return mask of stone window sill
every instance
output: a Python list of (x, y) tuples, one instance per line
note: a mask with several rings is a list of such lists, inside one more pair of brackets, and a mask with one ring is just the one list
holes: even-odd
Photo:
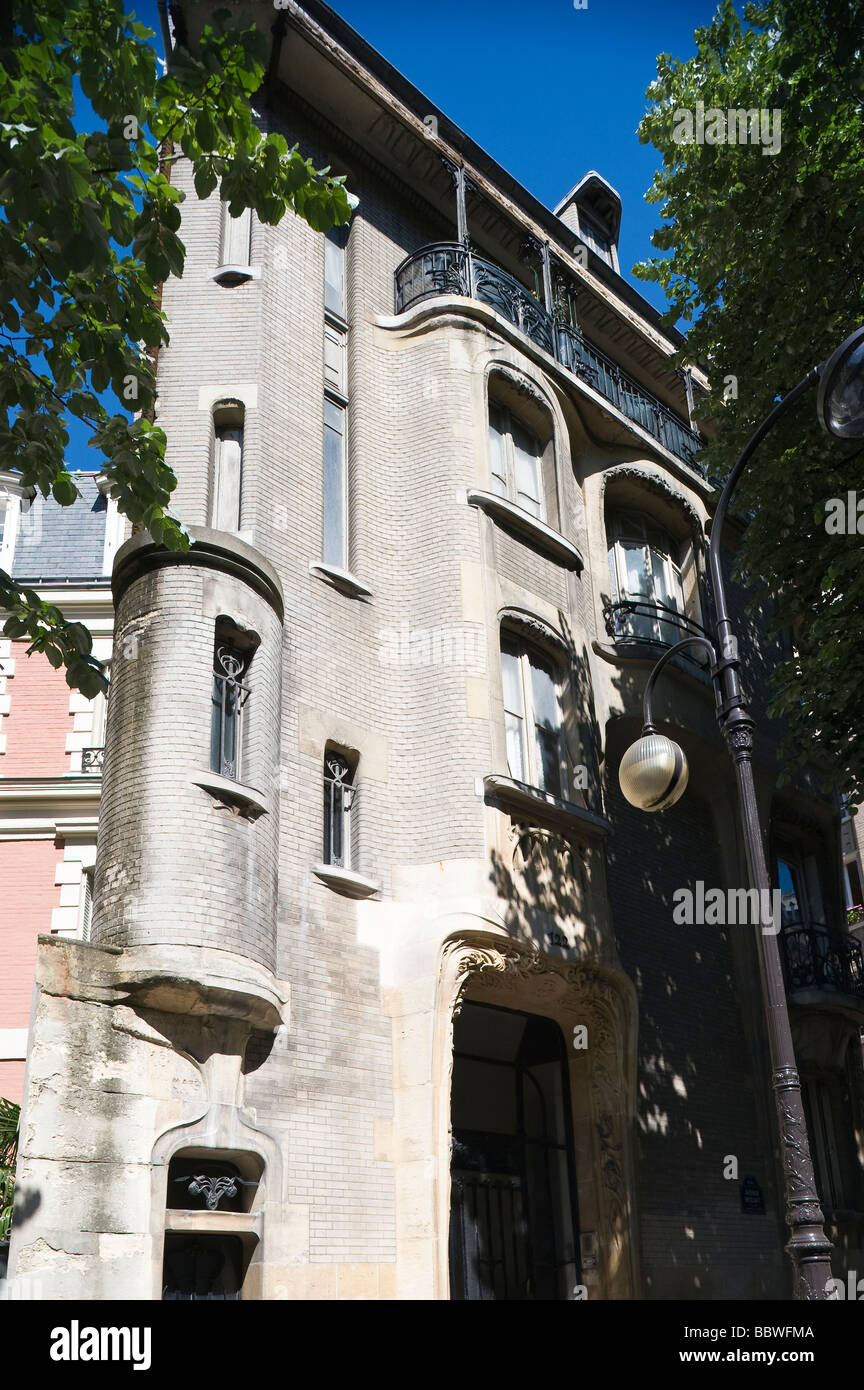
[(487, 797), (497, 801), (510, 810), (552, 822), (570, 829), (598, 837), (606, 837), (612, 828), (609, 820), (579, 805), (557, 797), (506, 776), (494, 774), (484, 777), (483, 784)]
[(312, 562), (309, 567), (311, 573), (331, 584), (342, 592), (356, 598), (364, 598), (371, 597), (373, 591), (355, 575), (349, 571), (337, 566), (322, 562)]
[(217, 268), (210, 278), (220, 284), (229, 286), (239, 284), (251, 280), (259, 280), (261, 276), (261, 268), (247, 265), (231, 264), (226, 264)]
[(313, 867), (314, 874), (331, 889), (345, 896), (357, 899), (368, 898), (381, 891), (381, 884), (363, 875), (339, 866), (320, 863)]
[(557, 531), (512, 502), (493, 493), (478, 489), (469, 489), (466, 494), (469, 505), (479, 507), (501, 525), (514, 531), (568, 569), (579, 570), (583, 569), (583, 558), (578, 548)]
[(261, 793), (257, 789), (210, 771), (195, 778), (194, 783), (210, 794), (219, 802), (242, 814), (254, 819), (263, 814), (269, 814), (269, 805)]

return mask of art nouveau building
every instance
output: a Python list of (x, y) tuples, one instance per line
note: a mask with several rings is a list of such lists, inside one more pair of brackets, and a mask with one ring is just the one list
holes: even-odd
[[(116, 622), (90, 943), (47, 937), (40, 943), (11, 1273), (60, 1298), (481, 1299), (781, 1298), (790, 1296), (753, 928), (675, 923), (675, 890), (746, 884), (733, 784), (704, 668), (682, 659), (658, 689), (659, 710), (690, 759), (690, 788), (675, 808), (640, 817), (618, 793), (618, 760), (639, 729), (643, 681), (662, 647), (709, 618), (704, 542), (714, 488), (701, 469), (689, 410), (705, 378), (669, 369), (676, 341), (617, 269), (619, 197), (599, 173), (584, 175), (553, 212), (542, 206), (321, 3), (284, 10), (258, 6), (273, 48), (261, 119), (346, 178), (357, 203), (349, 226), (325, 238), (291, 215), (277, 228), (225, 218), (217, 197), (199, 202), (180, 159), (187, 271), (163, 290), (172, 341), (159, 360), (159, 418), (179, 480), (176, 507), (195, 539), (188, 554), (170, 554), (138, 534), (120, 549), (112, 569)], [(846, 933), (836, 809), (805, 786), (775, 793), (774, 733), (763, 717), (770, 650), (751, 623), (741, 635), (758, 713), (761, 809), (784, 902), (784, 948), (823, 1198), (831, 1210), (839, 1273), (861, 1258), (860, 1029), (864, 1008), (859, 946)], [(200, 8), (174, 1), (171, 21), (180, 36), (200, 22)]]

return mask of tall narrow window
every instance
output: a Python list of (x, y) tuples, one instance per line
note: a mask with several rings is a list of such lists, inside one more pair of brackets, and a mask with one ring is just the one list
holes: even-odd
[(251, 209), (244, 209), (236, 218), (230, 215), (227, 202), (222, 204), (222, 227), (220, 261), (222, 267), (235, 267), (240, 269), (248, 267), (250, 263), (251, 237)]
[(86, 869), (82, 873), (79, 908), (79, 934), (81, 939), (86, 942), (90, 942), (92, 917), (93, 869)]
[(212, 771), (234, 780), (241, 780), (242, 716), (250, 694), (246, 676), (255, 647), (245, 634), (225, 620), (220, 620), (217, 624), (213, 664), (210, 767)]
[(239, 531), (241, 516), (242, 472), (244, 429), (244, 408), (239, 402), (219, 404), (214, 410), (214, 458), (211, 521), (212, 526), (217, 529), (232, 532)]
[(347, 383), (347, 246), (349, 226), (347, 224), (331, 230), (324, 238), (324, 309), (324, 387), (323, 561), (339, 569), (348, 569), (347, 458), (347, 420), (348, 406)]
[(844, 1190), (843, 1173), (835, 1124), (832, 1092), (833, 1088), (829, 1083), (813, 1079), (803, 1082), (802, 1091), (817, 1188), (823, 1206), (828, 1213), (844, 1206)]
[(345, 407), (325, 398), (324, 411), (324, 535), (323, 558), (326, 563), (341, 567), (346, 565), (346, 412)]
[(560, 797), (566, 794), (564, 770), (564, 746), (557, 674), (554, 663), (545, 654), (508, 636), (502, 640), (502, 668), (508, 765), (511, 777)]
[(856, 854), (845, 859), (843, 867), (844, 877), (844, 893), (847, 910), (864, 906), (864, 890), (862, 890), (862, 883), (859, 860)]
[(324, 832), (323, 863), (345, 868), (351, 868), (352, 851), (351, 814), (357, 791), (354, 781), (354, 770), (345, 755), (329, 749), (325, 756), (324, 779)]
[(325, 267), (325, 310), (344, 319), (346, 315), (346, 253), (349, 224), (344, 224), (330, 230), (326, 235), (324, 241)]
[(533, 516), (543, 520), (544, 512), (541, 462), (543, 453), (538, 437), (520, 423), (504, 406), (490, 402), (489, 417), (489, 440), (490, 466), (493, 490), (501, 496), (508, 498)]

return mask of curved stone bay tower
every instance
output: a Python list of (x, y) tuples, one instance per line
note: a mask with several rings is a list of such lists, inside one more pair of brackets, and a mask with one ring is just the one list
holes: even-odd
[[(324, 237), (290, 214), (274, 229), (195, 197), (184, 159), (171, 172), (182, 188), (186, 273), (163, 288), (172, 341), (159, 358), (159, 417), (179, 481), (174, 510), (191, 526), (191, 549), (173, 554), (135, 534), (116, 555), (116, 628), (91, 942), (42, 938), (12, 1254), (12, 1276), (55, 1298), (697, 1298), (789, 1296), (753, 929), (676, 921), (675, 890), (746, 885), (729, 763), (715, 730), (711, 686), (697, 662), (673, 664), (657, 691), (658, 713), (688, 752), (691, 786), (676, 808), (641, 817), (617, 793), (618, 760), (639, 729), (643, 681), (662, 648), (709, 619), (704, 544), (712, 487), (700, 469), (688, 409), (706, 381), (668, 369), (675, 342), (617, 270), (618, 195), (597, 173), (584, 177), (553, 214), (536, 202), (322, 4), (258, 9), (274, 49), (262, 119), (347, 180), (357, 203), (350, 226)], [(779, 873), (799, 874), (799, 943), (840, 921), (833, 810), (801, 785), (787, 802), (776, 796), (771, 728), (760, 736), (762, 810)], [(814, 992), (796, 1008), (796, 1034), (813, 1104), (829, 1116), (834, 1094), (860, 1095), (856, 1004)], [(838, 1103), (833, 1179), (860, 1193), (860, 1175)], [(749, 684), (760, 708), (771, 650), (750, 644)], [(194, 36), (198, 7), (172, 3), (174, 34)]]

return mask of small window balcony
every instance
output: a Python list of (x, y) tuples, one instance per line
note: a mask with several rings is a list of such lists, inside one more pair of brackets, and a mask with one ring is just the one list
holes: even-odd
[[(650, 648), (671, 646), (689, 636), (701, 636), (710, 639), (711, 635), (696, 621), (674, 607), (649, 599), (624, 598), (604, 604), (603, 612), (607, 634), (622, 653), (632, 648), (634, 655), (644, 652), (651, 656)], [(707, 668), (707, 655), (700, 649), (694, 648), (689, 652), (682, 653), (680, 657), (703, 670)]]
[(818, 1004), (824, 1007), (832, 1002), (841, 1009), (850, 1004), (854, 1011), (864, 1014), (864, 959), (860, 942), (851, 936), (832, 932), (822, 925), (796, 925), (783, 928), (779, 937), (787, 990), (793, 1002)]

